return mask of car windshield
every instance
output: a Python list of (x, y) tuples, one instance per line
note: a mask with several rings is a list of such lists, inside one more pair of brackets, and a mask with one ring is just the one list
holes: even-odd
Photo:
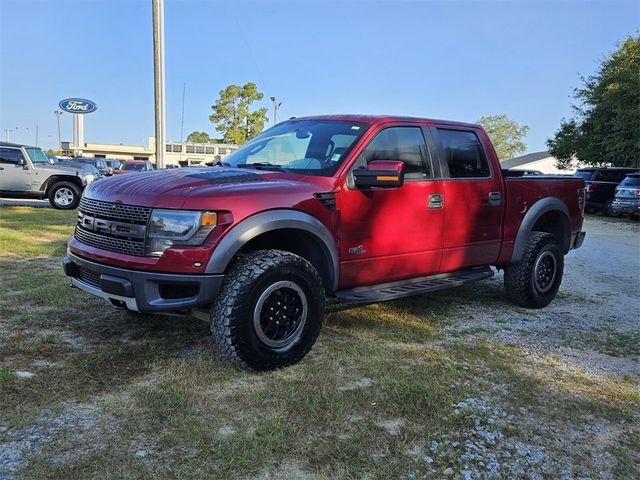
[(634, 176), (629, 176), (627, 177), (621, 182), (620, 186), (623, 187), (640, 187), (640, 175), (632, 175)]
[(122, 163), (119, 168), (120, 170), (135, 171), (139, 171), (143, 169), (144, 168), (144, 164), (140, 163), (141, 164), (135, 163)]
[(50, 163), (48, 158), (43, 151), (39, 148), (26, 148), (29, 157), (34, 164), (46, 164)]
[(361, 137), (369, 125), (362, 123), (341, 121), (293, 120), (276, 125), (246, 143), (242, 147), (223, 159), (222, 166), (251, 167), (272, 170), (281, 170), (320, 176), (329, 176), (333, 175), (357, 140)]

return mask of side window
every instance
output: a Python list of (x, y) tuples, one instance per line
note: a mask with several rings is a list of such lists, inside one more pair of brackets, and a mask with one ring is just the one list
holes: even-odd
[(447, 164), (451, 178), (487, 178), (491, 176), (489, 165), (479, 140), (475, 133), (470, 131), (443, 129), (438, 128), (438, 132), (445, 160)]
[(623, 171), (607, 170), (598, 171), (593, 181), (610, 182), (615, 183), (619, 183), (623, 180), (627, 173)]
[(11, 148), (0, 148), (0, 163), (5, 164), (18, 164), (20, 159), (24, 161), (24, 157), (22, 153), (19, 149)]
[(366, 148), (363, 154), (366, 163), (377, 160), (387, 160), (402, 161), (405, 165), (405, 178), (409, 180), (414, 179), (423, 179), (431, 177), (431, 173), (427, 167), (427, 153), (425, 141), (420, 127), (391, 127), (379, 132)]

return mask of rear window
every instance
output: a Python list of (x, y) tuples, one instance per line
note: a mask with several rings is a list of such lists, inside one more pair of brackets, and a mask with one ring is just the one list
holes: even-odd
[(594, 177), (594, 181), (605, 182), (620, 183), (625, 177), (630, 172), (607, 170), (599, 170)]
[(625, 187), (640, 187), (640, 175), (633, 175), (625, 178), (620, 185), (620, 186)]

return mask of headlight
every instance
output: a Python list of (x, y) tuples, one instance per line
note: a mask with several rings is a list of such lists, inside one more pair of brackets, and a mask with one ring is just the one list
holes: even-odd
[(153, 210), (148, 225), (146, 252), (147, 256), (161, 256), (164, 251), (173, 245), (195, 246), (201, 245), (217, 223), (217, 216), (215, 212), (186, 211), (176, 210)]
[(87, 173), (83, 173), (81, 176), (82, 181), (84, 185), (88, 185), (89, 184), (95, 180), (95, 176), (93, 174)]

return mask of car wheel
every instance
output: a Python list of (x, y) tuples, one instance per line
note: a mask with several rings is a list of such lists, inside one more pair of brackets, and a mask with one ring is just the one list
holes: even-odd
[(322, 281), (316, 269), (303, 258), (288, 252), (276, 250), (265, 250), (252, 253), (240, 258), (227, 274), (219, 296), (211, 309), (211, 327), (215, 346), (222, 355), (241, 367), (258, 371), (272, 370), (293, 364), (301, 360), (310, 350), (317, 339), (322, 325), (325, 305), (325, 296)]
[(602, 212), (605, 217), (618, 217), (619, 213), (613, 209), (613, 200), (609, 200), (603, 207)]
[(505, 289), (508, 297), (518, 305), (528, 308), (541, 308), (549, 304), (555, 297), (562, 281), (564, 262), (564, 258), (558, 242), (554, 235), (542, 232), (532, 232), (527, 244), (521, 260), (505, 267), (504, 279)]
[(71, 182), (62, 181), (56, 183), (50, 187), (48, 195), (49, 201), (54, 208), (68, 210), (76, 208), (80, 200), (81, 194), (79, 187)]

